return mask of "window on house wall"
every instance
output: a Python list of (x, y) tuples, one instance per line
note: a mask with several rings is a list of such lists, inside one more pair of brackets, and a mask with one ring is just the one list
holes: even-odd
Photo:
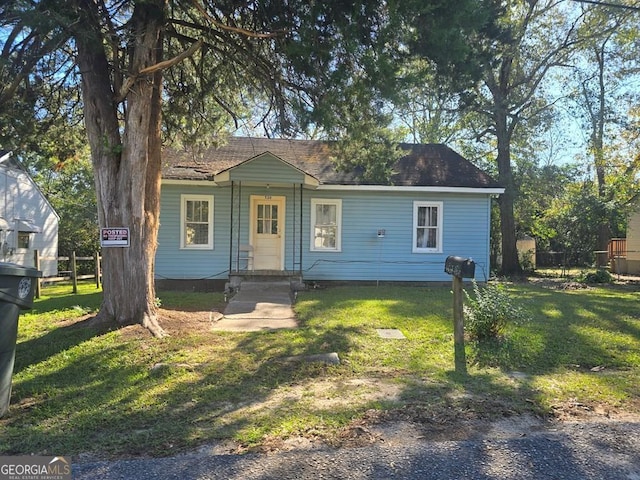
[(31, 234), (28, 232), (23, 232), (19, 231), (17, 237), (17, 243), (16, 247), (19, 249), (27, 249), (31, 248)]
[(213, 249), (213, 196), (199, 195), (181, 195), (181, 248), (190, 249)]
[(311, 229), (312, 233), (311, 240), (311, 251), (341, 251), (341, 200), (337, 199), (311, 199)]
[(442, 202), (414, 202), (414, 207), (413, 222), (414, 226), (413, 231), (413, 253), (440, 253), (442, 250)]

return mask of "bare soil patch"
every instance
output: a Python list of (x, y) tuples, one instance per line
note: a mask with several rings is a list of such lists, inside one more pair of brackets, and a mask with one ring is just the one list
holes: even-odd
[(172, 335), (182, 335), (203, 332), (209, 332), (212, 326), (213, 316), (217, 311), (216, 310), (200, 311), (184, 311), (178, 310), (160, 309), (159, 312), (160, 323), (167, 332)]
[[(217, 310), (197, 310), (191, 311), (167, 309), (160, 308), (158, 311), (159, 323), (168, 335), (178, 337), (198, 333), (211, 332), (212, 320)], [(124, 339), (142, 338), (146, 338), (151, 335), (149, 331), (140, 325), (130, 325), (119, 330)]]

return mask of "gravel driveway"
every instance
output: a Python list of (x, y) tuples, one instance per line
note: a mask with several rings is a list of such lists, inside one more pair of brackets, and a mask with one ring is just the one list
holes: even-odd
[(579, 480), (640, 480), (640, 421), (605, 420), (599, 421), (547, 424), (524, 421), (506, 424), (496, 423), (464, 439), (452, 440), (437, 440), (425, 438), (412, 425), (400, 422), (385, 426), (375, 433), (376, 441), (366, 446), (336, 449), (310, 446), (269, 454), (250, 454), (242, 455), (216, 454), (216, 449), (206, 448), (190, 454), (164, 458), (125, 460), (107, 462), (73, 463), (73, 479), (84, 480), (178, 479), (185, 480), (251, 480), (384, 479), (457, 480), (469, 479), (532, 480), (548, 479)]

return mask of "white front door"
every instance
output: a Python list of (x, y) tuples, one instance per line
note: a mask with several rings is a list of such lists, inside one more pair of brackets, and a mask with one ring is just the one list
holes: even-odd
[(271, 197), (251, 196), (251, 243), (253, 247), (254, 270), (283, 270), (284, 266), (283, 260), (285, 205), (285, 197)]

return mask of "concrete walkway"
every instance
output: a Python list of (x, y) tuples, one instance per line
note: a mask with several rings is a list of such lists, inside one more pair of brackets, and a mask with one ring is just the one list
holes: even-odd
[(213, 330), (234, 331), (256, 331), (289, 328), (297, 328), (298, 324), (292, 306), (291, 284), (287, 281), (243, 281), (238, 292), (231, 298), (224, 312), (224, 316), (213, 325)]

